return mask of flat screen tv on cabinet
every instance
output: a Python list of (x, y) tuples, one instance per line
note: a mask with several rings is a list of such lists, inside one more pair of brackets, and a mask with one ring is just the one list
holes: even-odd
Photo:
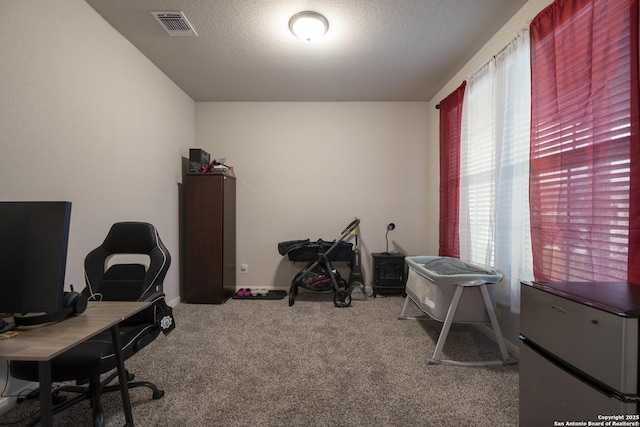
[(0, 313), (12, 314), (15, 316), (32, 313), (44, 314), (61, 312), (63, 308), (64, 283), (71, 212), (71, 202), (44, 201), (28, 202), (6, 202), (0, 202)]

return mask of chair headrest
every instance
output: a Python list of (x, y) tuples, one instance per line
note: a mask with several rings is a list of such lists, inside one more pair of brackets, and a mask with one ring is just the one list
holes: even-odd
[(108, 234), (103, 243), (103, 247), (112, 254), (120, 253), (125, 254), (149, 254), (153, 248), (158, 247), (158, 239), (155, 228), (152, 224), (141, 222), (122, 222), (113, 224)]

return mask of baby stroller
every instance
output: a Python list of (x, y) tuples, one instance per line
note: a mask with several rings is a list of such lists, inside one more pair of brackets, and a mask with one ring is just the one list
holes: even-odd
[(289, 306), (293, 306), (300, 286), (313, 291), (328, 291), (332, 290), (335, 292), (333, 300), (336, 307), (348, 307), (351, 303), (351, 296), (347, 281), (342, 278), (340, 274), (332, 265), (331, 261), (344, 261), (353, 263), (353, 257), (352, 244), (343, 240), (358, 226), (360, 221), (357, 217), (331, 242), (326, 242), (320, 239), (316, 242), (312, 242), (308, 239), (278, 243), (279, 254), (288, 256), (290, 261), (308, 261), (306, 267), (296, 275), (292, 281), (289, 294)]

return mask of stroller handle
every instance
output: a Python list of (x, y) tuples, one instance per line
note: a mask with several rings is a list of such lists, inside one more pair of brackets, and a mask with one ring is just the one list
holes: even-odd
[(341, 235), (347, 235), (357, 228), (360, 222), (360, 219), (356, 217), (340, 234)]

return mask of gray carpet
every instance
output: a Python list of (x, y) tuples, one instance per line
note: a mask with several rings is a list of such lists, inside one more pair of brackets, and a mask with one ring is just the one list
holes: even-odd
[[(298, 296), (293, 307), (289, 307), (286, 299), (273, 301), (229, 300), (225, 305), (200, 305), (180, 304), (174, 310), (178, 328), (167, 337), (161, 336), (125, 364), (140, 379), (151, 380), (166, 391), (164, 398), (153, 401), (147, 389), (131, 389), (135, 423), (139, 426), (422, 426), (515, 426), (518, 422), (518, 366), (462, 367), (425, 364), (426, 358), (432, 354), (442, 324), (434, 321), (396, 320), (405, 299), (399, 296), (356, 301), (348, 308), (334, 308), (331, 294), (303, 293)], [(444, 349), (444, 358), (471, 360), (500, 358), (496, 344), (472, 326), (454, 324)], [(91, 426), (88, 401), (53, 417), (55, 426)], [(119, 394), (113, 393), (102, 398), (108, 426), (124, 425)], [(38, 401), (26, 401), (0, 418), (0, 424), (21, 419), (38, 409)], [(408, 315), (422, 314), (413, 304)]]

